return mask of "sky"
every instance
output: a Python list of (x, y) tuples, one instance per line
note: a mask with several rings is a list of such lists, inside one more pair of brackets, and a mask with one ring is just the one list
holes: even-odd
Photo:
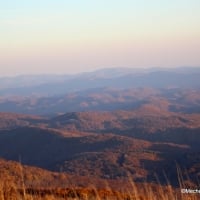
[(0, 76), (6, 76), (24, 74), (41, 74), (45, 73), (68, 74), (94, 70), (102, 68), (113, 67), (128, 67), (139, 68), (162, 67), (200, 66), (200, 0), (83, 0), (19, 0), (0, 0)]

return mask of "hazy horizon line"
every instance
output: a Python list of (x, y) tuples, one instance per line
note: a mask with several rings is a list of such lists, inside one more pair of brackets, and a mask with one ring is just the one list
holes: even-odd
[(74, 76), (83, 74), (88, 73), (92, 73), (100, 71), (109, 70), (132, 70), (141, 71), (148, 70), (146, 71), (155, 70), (173, 70), (182, 68), (182, 69), (186, 68), (185, 69), (191, 68), (190, 69), (194, 68), (192, 69), (200, 68), (200, 66), (193, 66), (186, 65), (184, 66), (175, 66), (164, 67), (160, 66), (146, 67), (128, 67), (130, 66), (124, 67), (107, 67), (92, 69), (88, 69), (84, 71), (74, 72), (64, 72), (48, 73), (40, 72), (24, 73), (14, 74), (0, 75), (0, 78), (11, 78), (25, 76), (63, 76)]

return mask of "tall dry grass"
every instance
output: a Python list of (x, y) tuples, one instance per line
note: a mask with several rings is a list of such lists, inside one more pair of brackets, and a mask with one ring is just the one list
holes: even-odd
[(151, 184), (146, 182), (138, 184), (133, 181), (130, 177), (127, 185), (131, 186), (126, 188), (128, 189), (118, 190), (119, 191), (113, 190), (107, 182), (104, 189), (99, 189), (93, 185), (86, 187), (82, 187), (58, 188), (36, 188), (25, 185), (23, 166), (21, 164), (20, 171), (21, 177), (18, 185), (14, 183), (13, 179), (8, 178), (0, 181), (0, 200), (200, 200), (200, 193), (193, 194), (185, 193), (181, 193), (181, 189), (200, 189), (200, 185), (192, 186), (194, 188), (188, 188), (184, 181), (181, 171), (179, 167), (177, 167), (179, 184), (180, 186), (177, 188), (173, 188), (167, 180), (168, 184), (165, 186), (160, 185), (158, 180), (158, 184)]
[(174, 188), (170, 185), (166, 186), (157, 185), (153, 185), (146, 183), (138, 185), (131, 181), (132, 189), (128, 189), (123, 191), (114, 191), (110, 188), (111, 189), (98, 189), (94, 187), (82, 188), (56, 188), (52, 189), (32, 188), (20, 187), (8, 181), (0, 184), (0, 200), (62, 200), (66, 199), (71, 200), (200, 200), (200, 194), (181, 194), (181, 188)]

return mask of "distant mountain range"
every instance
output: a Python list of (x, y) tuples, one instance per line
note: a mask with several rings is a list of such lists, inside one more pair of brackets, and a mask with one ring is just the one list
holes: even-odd
[(189, 113), (190, 112), (200, 113), (200, 94), (199, 96), (200, 83), (199, 79), (200, 75), (200, 68), (186, 68), (164, 69), (156, 68), (147, 70), (142, 69), (118, 68), (116, 69), (104, 69), (91, 72), (73, 75), (51, 75), (23, 76), (4, 78), (0, 78), (0, 111), (5, 112), (11, 112), (31, 114), (50, 115), (54, 115), (60, 113), (94, 110), (109, 111), (119, 109), (129, 110), (148, 103), (154, 102), (162, 102), (162, 106), (169, 106), (171, 110), (175, 110)]
[(14, 77), (8, 77), (0, 78), (0, 94), (3, 95), (48, 95), (53, 95), (64, 94), (77, 91), (95, 88), (110, 87), (128, 88), (135, 87), (151, 87), (155, 88), (172, 87), (183, 87), (187, 88), (194, 87), (199, 87), (200, 85), (199, 76), (200, 78), (200, 68), (174, 68), (164, 69), (160, 68), (144, 69), (118, 68), (114, 68), (98, 70), (93, 72), (87, 72), (79, 74), (73, 75), (26, 75)]

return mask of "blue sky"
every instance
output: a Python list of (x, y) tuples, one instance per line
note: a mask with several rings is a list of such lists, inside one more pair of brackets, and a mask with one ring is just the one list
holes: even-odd
[(198, 53), (200, 49), (200, 0), (155, 0), (151, 1), (147, 0), (106, 0), (75, 0), (71, 1), (61, 0), (41, 0), (25, 0), (12, 0), (0, 1), (0, 75), (10, 75), (32, 73), (72, 73), (91, 70), (108, 67), (170, 67), (191, 65), (192, 66), (200, 66), (200, 59)]

